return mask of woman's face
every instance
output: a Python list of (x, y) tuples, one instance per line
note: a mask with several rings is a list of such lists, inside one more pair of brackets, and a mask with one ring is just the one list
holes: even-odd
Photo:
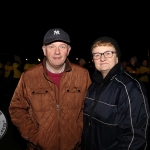
[(142, 64), (144, 65), (142, 66), (147, 66), (148, 62), (147, 64), (147, 60), (143, 60)]
[(134, 58), (133, 60), (132, 57), (130, 61), (133, 66), (134, 66), (136, 62)]
[[(104, 78), (113, 67), (118, 63), (118, 59), (115, 48), (111, 46), (97, 46), (99, 47), (95, 47), (92, 51), (94, 64), (95, 64), (96, 69), (102, 73), (103, 77)], [(94, 56), (94, 55), (98, 54), (101, 53), (101, 55), (99, 59), (95, 59)], [(105, 52), (105, 57), (104, 55)]]

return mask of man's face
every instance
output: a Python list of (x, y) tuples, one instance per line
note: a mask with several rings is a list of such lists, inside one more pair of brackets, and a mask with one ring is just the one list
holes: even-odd
[(42, 47), (44, 55), (45, 56), (47, 57), (49, 66), (55, 71), (56, 70), (57, 70), (61, 69), (64, 64), (65, 61), (67, 57), (68, 56), (71, 49), (71, 47), (67, 44), (63, 42), (55, 42), (51, 43), (47, 45)]

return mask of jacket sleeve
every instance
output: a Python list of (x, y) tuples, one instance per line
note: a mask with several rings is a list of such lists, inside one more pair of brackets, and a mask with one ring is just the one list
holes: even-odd
[(77, 122), (78, 127), (80, 128), (81, 133), (82, 135), (83, 125), (83, 113), (84, 101), (86, 94), (87, 91), (89, 86), (91, 85), (91, 79), (89, 74), (87, 70), (84, 76), (85, 78), (84, 84), (85, 83), (87, 83), (83, 85), (85, 85), (84, 94), (82, 106), (81, 108)]
[(38, 124), (30, 117), (29, 108), (30, 107), (28, 101), (28, 95), (25, 84), (24, 79), (24, 73), (23, 73), (20, 79), (20, 80), (11, 100), (9, 108), (9, 112), (12, 123), (16, 126), (21, 134), (22, 137), (27, 140), (31, 142), (36, 145), (37, 144), (38, 132)]
[(119, 104), (119, 129), (118, 137), (119, 143), (119, 150), (128, 150), (126, 149), (135, 150), (143, 150), (146, 148), (147, 144), (147, 138), (149, 121), (149, 117), (150, 115), (148, 101), (147, 95), (145, 89), (142, 89), (142, 88), (139, 82), (138, 84), (134, 85), (131, 85), (130, 88), (125, 89), (121, 94), (122, 96), (119, 98), (122, 99)]

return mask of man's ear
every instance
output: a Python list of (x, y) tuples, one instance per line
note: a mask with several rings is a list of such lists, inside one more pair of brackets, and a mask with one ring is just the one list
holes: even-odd
[(44, 56), (46, 56), (46, 46), (42, 46), (42, 48)]
[(71, 48), (71, 46), (68, 47), (68, 52), (67, 57), (69, 55)]

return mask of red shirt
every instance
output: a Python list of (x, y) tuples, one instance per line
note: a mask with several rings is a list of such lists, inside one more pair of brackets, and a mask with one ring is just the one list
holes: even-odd
[(49, 76), (59, 89), (60, 78), (61, 80), (62, 74), (63, 73), (57, 73), (59, 74), (53, 73), (51, 73), (51, 72), (47, 70), (47, 72)]

